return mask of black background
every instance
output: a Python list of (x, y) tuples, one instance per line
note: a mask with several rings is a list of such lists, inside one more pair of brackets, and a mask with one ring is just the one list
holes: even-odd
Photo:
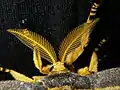
[[(10, 28), (26, 28), (30, 30), (34, 31), (40, 34), (46, 38), (54, 47), (56, 51), (57, 52), (58, 52), (58, 48), (61, 42), (68, 33), (69, 32), (74, 28), (84, 22), (85, 22), (89, 13), (91, 5), (95, 1), (91, 0), (0, 0), (0, 66), (6, 68), (13, 69), (30, 77), (34, 75), (40, 75), (38, 71), (34, 66), (32, 59), (32, 50), (31, 50), (20, 42), (16, 37), (8, 33), (6, 30)], [(89, 65), (90, 57), (95, 47), (98, 47), (97, 45), (103, 38), (107, 39), (106, 43), (101, 47), (100, 46), (98, 52), (97, 52), (99, 60), (99, 65), (98, 69), (101, 71), (102, 70), (111, 68), (118, 67), (120, 66), (119, 55), (119, 45), (120, 37), (119, 39), (120, 31), (120, 6), (118, 0), (103, 0), (101, 1), (101, 5), (99, 8), (97, 13), (97, 17), (100, 17), (100, 22), (96, 25), (95, 29), (91, 35), (91, 40), (87, 48), (86, 48), (84, 53), (80, 56), (78, 60), (74, 62), (76, 69)], [(0, 72), (0, 79), (3, 80), (10, 79), (8, 80), (13, 79), (10, 75), (6, 73)], [(26, 21), (23, 24), (22, 21)]]

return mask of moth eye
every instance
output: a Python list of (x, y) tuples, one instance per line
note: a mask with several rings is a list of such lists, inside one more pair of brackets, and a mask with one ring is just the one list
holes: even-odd
[(64, 65), (68, 70), (69, 68), (69, 64), (68, 66), (65, 62)]
[(54, 67), (53, 65), (50, 69), (51, 72)]

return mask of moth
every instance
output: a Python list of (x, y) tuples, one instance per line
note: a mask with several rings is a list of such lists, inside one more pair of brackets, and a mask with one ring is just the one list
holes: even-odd
[[(34, 32), (30, 31), (26, 29), (8, 29), (7, 31), (12, 34), (16, 36), (21, 42), (30, 48), (33, 52), (33, 61), (35, 66), (39, 71), (40, 73), (45, 74), (47, 75), (43, 76), (34, 76), (31, 78), (28, 77), (24, 75), (13, 70), (8, 69), (1, 67), (0, 66), (0, 71), (8, 72), (17, 80), (23, 82), (28, 82), (32, 83), (36, 85), (42, 86), (42, 90), (46, 89), (51, 90), (64, 90), (69, 89), (67, 90), (80, 89), (90, 89), (94, 88), (94, 84), (93, 86), (91, 86), (92, 82), (91, 81), (94, 81), (94, 75), (91, 74), (96, 73), (97, 73), (97, 63), (98, 65), (97, 56), (94, 50), (93, 52), (89, 67), (87, 65), (85, 68), (79, 69), (77, 74), (72, 72), (66, 68), (64, 64), (71, 66), (74, 61), (76, 61), (79, 56), (83, 53), (84, 49), (87, 45), (89, 41), (89, 37), (96, 24), (99, 20), (99, 18), (93, 18), (95, 19), (91, 18), (94, 17), (96, 13), (92, 11), (96, 11), (99, 5), (100, 4), (94, 3), (91, 9), (90, 15), (88, 17), (87, 21), (79, 26), (73, 29), (65, 38), (62, 42), (59, 48), (59, 56), (57, 57), (54, 49), (52, 46), (45, 38), (38, 34)], [(42, 64), (42, 58), (43, 58), (52, 64), (45, 66), (42, 65)]]

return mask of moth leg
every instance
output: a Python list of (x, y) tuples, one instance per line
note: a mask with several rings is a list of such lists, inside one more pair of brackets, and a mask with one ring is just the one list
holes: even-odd
[(78, 71), (77, 71), (80, 76), (84, 76), (92, 74), (89, 72), (89, 69), (86, 65), (86, 67), (78, 69)]
[(32, 77), (34, 81), (34, 82), (38, 82), (43, 78), (46, 76), (32, 76)]
[(48, 65), (43, 67), (42, 65), (42, 61), (40, 56), (40, 52), (35, 48), (34, 47), (33, 54), (33, 59), (35, 66), (40, 72), (40, 73), (44, 74), (48, 74), (50, 71), (50, 67), (51, 69), (52, 65)]
[(96, 73), (98, 70), (98, 59), (97, 55), (95, 51), (93, 51), (90, 63), (89, 68), (89, 72), (94, 73)]
[(10, 69), (5, 69), (7, 68), (0, 67), (0, 71), (5, 72), (7, 72), (11, 74), (14, 78), (15, 79), (20, 81), (29, 82), (34, 82), (34, 80), (22, 74)]
[(97, 69), (98, 65), (98, 59), (96, 54), (95, 51), (92, 53), (92, 55), (90, 63), (89, 68), (87, 67), (83, 67), (85, 68), (78, 69), (78, 74), (82, 76), (91, 75), (89, 74), (95, 73), (99, 70)]
[[(99, 51), (99, 48), (95, 48), (95, 50), (94, 50), (92, 55), (91, 60), (89, 67), (89, 71), (94, 73), (98, 72), (98, 58), (96, 52), (97, 51)], [(106, 39), (102, 39), (98, 45), (100, 48), (106, 41)]]

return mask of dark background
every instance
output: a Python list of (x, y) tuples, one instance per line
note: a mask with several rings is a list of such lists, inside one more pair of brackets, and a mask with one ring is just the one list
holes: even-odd
[[(10, 28), (26, 28), (33, 31), (38, 33), (45, 37), (54, 47), (56, 51), (57, 52), (58, 52), (58, 48), (61, 42), (68, 33), (69, 32), (74, 28), (84, 22), (85, 22), (88, 16), (91, 6), (94, 1), (95, 0), (0, 0), (0, 66), (6, 68), (13, 69), (30, 77), (34, 75), (40, 75), (38, 71), (34, 66), (32, 59), (32, 50), (31, 50), (20, 42), (16, 37), (8, 33), (6, 30)], [(120, 37), (119, 39), (120, 31), (120, 8), (118, 0), (103, 0), (101, 1), (101, 5), (99, 8), (97, 13), (97, 17), (100, 17), (100, 22), (96, 25), (95, 29), (91, 35), (91, 40), (87, 48), (86, 48), (84, 53), (80, 56), (78, 60), (74, 62), (76, 69), (89, 65), (90, 58), (93, 51), (95, 47), (99, 47), (99, 51), (97, 52), (99, 60), (99, 65), (98, 69), (101, 71), (102, 70), (111, 68), (118, 67), (120, 66), (119, 55), (120, 48), (119, 47), (120, 43), (119, 45)], [(10, 79), (14, 79), (7, 73), (0, 72), (0, 79), (3, 80)], [(101, 48), (97, 45), (103, 38), (107, 40), (105, 44), (103, 44)]]

